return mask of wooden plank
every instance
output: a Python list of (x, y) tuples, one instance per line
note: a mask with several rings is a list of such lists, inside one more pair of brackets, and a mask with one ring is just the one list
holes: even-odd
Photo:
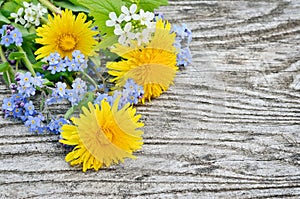
[[(66, 151), (57, 143), (57, 135), (31, 135), (24, 126), (5, 119), (0, 115), (0, 192), (2, 198), (140, 198), (300, 198), (300, 134), (300, 93), (291, 86), (300, 70), (300, 1), (269, 0), (251, 1), (187, 1), (171, 0), (169, 6), (160, 9), (172, 23), (186, 22), (195, 35), (191, 45), (194, 61), (187, 69), (179, 72), (173, 87), (159, 98), (144, 106), (138, 106), (138, 112), (144, 114), (142, 119), (145, 123), (144, 148), (136, 153), (138, 160), (126, 160), (124, 164), (94, 172), (81, 173), (80, 168), (69, 166), (64, 160)], [(10, 95), (2, 84), (0, 90), (0, 100)]]

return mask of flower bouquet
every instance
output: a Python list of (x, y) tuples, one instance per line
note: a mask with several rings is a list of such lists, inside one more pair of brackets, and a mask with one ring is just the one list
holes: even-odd
[(11, 92), (11, 96), (3, 99), (2, 108), (5, 118), (23, 122), (31, 132), (38, 134), (53, 133), (58, 135), (59, 142), (70, 151), (64, 159), (72, 165), (81, 165), (84, 172), (90, 169), (97, 170), (102, 167), (108, 167), (115, 163), (123, 162), (125, 158), (136, 158), (132, 153), (141, 148), (143, 143), (142, 138), (143, 131), (140, 129), (144, 124), (140, 121), (141, 115), (136, 113), (135, 105), (147, 103), (158, 97), (172, 85), (177, 71), (191, 63), (191, 55), (189, 47), (192, 37), (191, 31), (184, 24), (178, 25), (171, 25), (161, 13), (156, 13), (155, 9), (168, 4), (168, 0), (84, 0), (56, 1), (41, 0), (37, 1), (1, 0), (0, 5), (0, 66), (1, 82), (6, 84)]

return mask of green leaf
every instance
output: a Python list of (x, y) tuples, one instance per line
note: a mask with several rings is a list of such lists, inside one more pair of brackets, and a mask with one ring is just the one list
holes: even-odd
[(159, 7), (164, 5), (164, 6), (168, 5), (168, 0), (140, 0), (139, 7), (139, 8), (144, 10), (147, 11), (153, 12), (155, 10), (153, 9), (159, 8)]
[(4, 2), (4, 0), (0, 0), (0, 7)]
[(118, 54), (114, 53), (107, 49), (103, 49), (105, 50), (102, 50), (102, 52), (105, 57), (110, 57), (108, 58), (112, 61), (117, 61), (120, 57)]
[[(11, 68), (9, 66), (6, 71), (3, 72), (3, 78), (5, 82), (9, 87), (11, 81), (11, 83), (14, 82), (15, 84), (15, 76)], [(8, 64), (7, 61), (6, 63)]]
[(5, 23), (10, 24), (10, 22), (2, 13), (1, 11), (0, 14), (0, 21)]
[(6, 72), (9, 68), (9, 63), (7, 62), (3, 62), (5, 63), (1, 63), (0, 66), (0, 72)]
[(110, 36), (114, 34), (113, 32), (114, 28), (112, 27), (107, 27), (106, 25), (106, 21), (109, 20), (109, 14), (110, 12), (114, 12), (118, 15), (122, 14), (121, 13), (121, 6), (125, 4), (120, 0), (113, 0), (115, 1), (107, 0), (77, 0), (79, 1), (77, 2), (86, 7), (90, 10), (90, 16), (94, 17), (95, 22), (93, 23), (98, 26), (100, 31), (102, 35), (106, 34)]
[(71, 85), (74, 80), (73, 76), (75, 76), (75, 72), (68, 72), (68, 71), (52, 74), (51, 71), (45, 70), (40, 66), (41, 62), (39, 62), (35, 65), (34, 66), (34, 70), (39, 73), (44, 74), (45, 79), (49, 80), (49, 81), (54, 83), (59, 81), (63, 81), (60, 79), (63, 78), (69, 86), (70, 85)]
[(36, 38), (37, 37), (35, 33), (24, 33), (23, 35), (22, 33), (23, 39), (23, 40), (34, 41)]
[(24, 27), (25, 26), (17, 23), (12, 23), (13, 26), (19, 29), (19, 30), (22, 34), (23, 37), (28, 35), (29, 34), (28, 29)]
[(24, 53), (20, 52), (11, 52), (8, 57), (9, 60), (19, 60), (25, 57)]
[(97, 50), (98, 48), (103, 49), (105, 49), (112, 46), (114, 44), (118, 42), (118, 36), (114, 35), (110, 36), (109, 35), (105, 35), (102, 39), (102, 41), (96, 46)]
[[(155, 9), (161, 7), (159, 6), (164, 6), (168, 5), (168, 0), (140, 0), (138, 4), (136, 5), (138, 5), (138, 9), (143, 9), (144, 11), (148, 11), (153, 12), (154, 10)], [(127, 7), (131, 7), (130, 6), (132, 3), (133, 5), (132, 0), (123, 0), (123, 2), (125, 2)]]
[(79, 6), (80, 6), (80, 2), (79, 4), (78, 0), (68, 0), (73, 4)]
[(10, 15), (10, 13), (15, 13), (16, 10), (18, 6), (18, 4), (12, 1), (10, 1), (5, 3), (4, 3), (2, 7), (1, 5), (1, 10), (2, 14), (6, 17), (9, 17)]
[(47, 86), (53, 86), (54, 88), (55, 84), (47, 79), (46, 78), (43, 84)]
[(3, 78), (7, 86), (8, 85), (9, 86), (8, 76), (7, 73), (3, 73)]
[(36, 71), (37, 68), (42, 69), (42, 66), (46, 63), (44, 62), (40, 61), (34, 64), (33, 65), (33, 66)]
[(83, 106), (87, 107), (88, 103), (88, 102), (92, 102), (94, 99), (94, 93), (92, 92), (88, 92), (84, 95), (86, 96), (79, 102), (78, 107), (79, 108), (81, 109)]
[[(78, 3), (88, 8), (90, 11), (89, 15), (93, 17), (95, 21), (94, 24), (98, 26), (100, 31), (102, 35), (104, 35), (103, 39), (97, 47), (104, 49), (110, 46), (111, 46), (117, 42), (117, 35), (116, 37), (113, 31), (114, 31), (114, 27), (107, 27), (106, 25), (106, 21), (109, 20), (109, 13), (111, 12), (115, 12), (118, 17), (121, 13), (121, 7), (125, 4), (128, 8), (132, 3), (133, 5), (132, 0), (113, 0), (115, 1), (107, 0), (72, 0), (72, 2)], [(162, 5), (168, 5), (168, 0), (140, 0), (138, 6), (139, 8), (144, 10), (153, 12), (155, 8), (157, 8)]]
[(65, 1), (57, 1), (59, 2), (54, 2), (55, 5), (60, 7), (67, 8), (73, 11), (74, 12), (89, 12), (89, 9), (85, 7), (79, 5), (75, 5), (69, 2)]
[(27, 42), (29, 41), (24, 40), (22, 44), (22, 47), (31, 63), (36, 63), (35, 54), (34, 56), (33, 49), (34, 51), (33, 46), (34, 46), (32, 42)]

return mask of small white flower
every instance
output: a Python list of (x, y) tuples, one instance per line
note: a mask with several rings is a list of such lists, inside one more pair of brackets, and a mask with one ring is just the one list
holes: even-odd
[(149, 41), (150, 33), (148, 29), (145, 29), (141, 32), (139, 32), (135, 34), (135, 39), (136, 37), (139, 46), (144, 43), (148, 43)]
[(117, 22), (120, 23), (122, 23), (124, 21), (125, 15), (122, 13), (118, 18)]
[(132, 23), (130, 22), (126, 24), (124, 28), (125, 33), (130, 33), (131, 27), (132, 29)]
[(44, 7), (39, 3), (35, 6), (35, 10), (36, 12), (38, 17), (41, 18), (43, 15), (47, 13), (47, 9)]
[(110, 11), (109, 16), (110, 19), (106, 21), (106, 26), (111, 27), (116, 26), (116, 25), (121, 23), (123, 20), (125, 16), (124, 14), (121, 14), (118, 18), (115, 12), (111, 12)]
[(156, 22), (150, 22), (150, 25), (146, 28), (148, 28), (149, 32), (154, 33), (156, 30)]
[(31, 23), (27, 22), (26, 23), (24, 26), (25, 28), (29, 28), (31, 25)]
[(36, 13), (32, 8), (31, 6), (30, 8), (26, 8), (25, 11), (24, 19), (29, 22), (34, 22), (36, 17)]
[(121, 9), (121, 10), (125, 15), (124, 20), (128, 22), (129, 20), (130, 22), (131, 18), (128, 8), (126, 6), (122, 6)]
[(120, 36), (118, 40), (119, 43), (123, 45), (125, 45), (129, 43), (131, 39), (134, 39), (135, 38), (135, 34), (131, 32), (130, 33), (132, 26), (132, 24), (131, 23), (127, 23), (124, 28), (124, 29), (123, 31), (120, 25), (116, 25), (116, 27), (114, 31), (115, 34), (119, 36)]
[(106, 22), (106, 26), (111, 27), (116, 25), (117, 23), (118, 18), (115, 12), (110, 12), (109, 15), (110, 20), (107, 20)]
[(123, 31), (120, 25), (118, 23), (116, 26), (115, 24), (115, 28), (114, 31), (115, 35), (122, 35), (123, 33)]
[(36, 26), (39, 26), (40, 25), (40, 21), (39, 18), (36, 18), (34, 22), (35, 27)]
[(12, 13), (9, 15), (13, 18), (15, 18), (15, 23), (21, 22), (19, 23), (23, 25), (25, 24), (25, 21), (22, 16), (23, 14), (24, 9), (23, 8), (19, 8), (17, 12), (18, 13)]
[(152, 21), (154, 17), (154, 13), (147, 11), (146, 13), (142, 8), (140, 11), (140, 19), (141, 25), (147, 25), (145, 26), (150, 27), (151, 25), (151, 21)]
[(124, 14), (125, 15), (124, 20), (127, 22), (131, 20), (132, 19), (138, 18), (138, 16), (139, 15), (135, 14), (137, 10), (137, 6), (136, 4), (132, 4), (129, 9), (125, 6), (123, 6), (122, 5), (121, 10)]
[(47, 9), (45, 8), (39, 3), (36, 5), (35, 5), (31, 3), (23, 2), (23, 4), (25, 8), (24, 12), (25, 12), (24, 18), (26, 21), (25, 28), (27, 28), (31, 26), (32, 25), (39, 26), (40, 24), (40, 20), (43, 16), (43, 15), (47, 13)]
[(23, 4), (25, 8), (29, 8), (32, 7), (33, 4), (31, 3), (29, 3), (25, 1), (24, 0)]

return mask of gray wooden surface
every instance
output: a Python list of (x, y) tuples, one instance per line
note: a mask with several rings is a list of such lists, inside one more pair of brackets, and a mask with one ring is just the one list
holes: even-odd
[[(57, 142), (57, 136), (49, 135), (31, 135), (24, 126), (0, 118), (0, 192), (2, 198), (300, 198), (300, 137), (299, 133), (300, 119), (300, 92), (293, 89), (294, 80), (300, 72), (300, 1), (267, 0), (239, 1), (186, 1), (172, 0), (169, 7), (160, 8), (172, 22), (186, 22), (195, 34), (192, 46), (194, 64), (178, 74), (175, 85), (158, 99), (147, 105), (138, 107), (138, 112), (143, 114), (145, 125), (144, 145), (142, 150), (136, 153), (138, 160), (126, 160), (124, 164), (94, 172), (81, 173), (80, 168), (72, 168), (64, 160), (65, 153)], [(2, 84), (0, 90), (0, 100), (9, 94)]]

